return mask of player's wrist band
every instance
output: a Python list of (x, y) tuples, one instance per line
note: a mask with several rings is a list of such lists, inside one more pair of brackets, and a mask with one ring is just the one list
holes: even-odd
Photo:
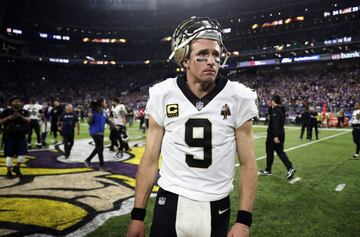
[(251, 226), (252, 222), (252, 213), (248, 212), (249, 211), (239, 210), (237, 216), (236, 222), (239, 223), (247, 225), (249, 227)]
[(131, 213), (131, 219), (133, 220), (137, 220), (144, 221), (144, 220), (146, 213), (146, 209), (142, 208), (133, 208), (132, 212)]

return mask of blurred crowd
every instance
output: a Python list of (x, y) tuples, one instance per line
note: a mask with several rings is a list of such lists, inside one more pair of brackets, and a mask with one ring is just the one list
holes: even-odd
[[(119, 97), (122, 103), (135, 109), (139, 109), (145, 105), (148, 98), (148, 88), (155, 83), (170, 77), (177, 76), (172, 65), (145, 65), (140, 67), (128, 66), (123, 67), (110, 65), (106, 66), (72, 65), (46, 64), (48, 63), (1, 62), (0, 67), (0, 107), (5, 107), (12, 96), (17, 95), (22, 97), (26, 100), (34, 97), (40, 104), (58, 98), (64, 103), (71, 103), (76, 107), (80, 106), (85, 110), (93, 99), (102, 98), (109, 99), (113, 97)], [(313, 106), (320, 112), (325, 104), (327, 111), (336, 112), (340, 110), (351, 111), (360, 93), (359, 79), (360, 75), (360, 69), (356, 67), (340, 68), (334, 67), (320, 68), (316, 70), (312, 69), (298, 71), (294, 70), (280, 71), (275, 70), (267, 71), (246, 71), (229, 75), (229, 79), (238, 81), (256, 90), (258, 94), (258, 103), (260, 111), (260, 116), (264, 117), (267, 112), (267, 103), (273, 94), (279, 94), (283, 99), (283, 103), (289, 112), (302, 112), (305, 107)]]

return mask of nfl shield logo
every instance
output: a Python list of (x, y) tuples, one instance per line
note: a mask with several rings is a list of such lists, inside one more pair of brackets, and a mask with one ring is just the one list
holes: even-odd
[(200, 101), (198, 101), (197, 103), (196, 101), (195, 107), (200, 111), (204, 106), (204, 102)]
[(165, 205), (166, 201), (166, 198), (164, 197), (159, 197), (158, 204), (161, 205)]

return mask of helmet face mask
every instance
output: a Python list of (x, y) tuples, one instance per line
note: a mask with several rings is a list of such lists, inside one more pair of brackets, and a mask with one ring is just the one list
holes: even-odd
[[(223, 32), (221, 27), (218, 22), (207, 17), (191, 17), (180, 24), (176, 29), (173, 35), (171, 47), (172, 53), (169, 57), (169, 61), (173, 56), (179, 66), (183, 67), (182, 62), (183, 64), (184, 59), (189, 56), (190, 50), (190, 45), (193, 40), (198, 39), (208, 39), (217, 41), (219, 43), (221, 50), (227, 52), (222, 40), (223, 36)], [(226, 58), (224, 62), (226, 62)]]

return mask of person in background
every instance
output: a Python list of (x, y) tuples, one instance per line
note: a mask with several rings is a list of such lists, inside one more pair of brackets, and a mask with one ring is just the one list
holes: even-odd
[(302, 114), (301, 115), (301, 128), (300, 139), (303, 139), (303, 137), (305, 129), (306, 129), (306, 138), (309, 139), (310, 129), (310, 113), (308, 108), (306, 107)]
[(48, 133), (51, 129), (51, 118), (50, 111), (52, 110), (51, 103), (52, 102), (48, 101), (43, 105), (43, 117), (41, 129), (42, 131), (41, 138), (42, 146), (44, 146), (44, 147), (48, 145), (46, 142), (47, 135)]
[[(10, 101), (10, 108), (5, 109), (0, 116), (0, 125), (4, 125), (4, 154), (6, 158), (6, 163), (7, 171), (6, 178), (10, 179), (13, 178), (12, 171), (21, 179), (22, 175), (20, 168), (25, 161), (25, 156), (27, 153), (27, 148), (26, 135), (29, 130), (31, 121), (29, 113), (27, 110), (22, 109), (23, 103), (21, 97), (13, 97)], [(13, 168), (12, 159), (16, 156), (17, 158), (17, 163)]]
[(89, 132), (95, 144), (95, 147), (91, 154), (87, 157), (84, 163), (86, 167), (90, 168), (91, 166), (90, 162), (95, 156), (97, 154), (99, 158), (99, 170), (108, 171), (104, 163), (103, 151), (104, 147), (104, 138), (105, 124), (110, 124), (111, 129), (115, 129), (115, 125), (110, 121), (107, 114), (104, 110), (107, 105), (106, 100), (101, 98), (102, 99), (95, 100), (91, 102), (91, 112), (89, 112), (88, 116)]
[(354, 111), (353, 111), (351, 119), (349, 122), (351, 125), (353, 129), (352, 131), (353, 141), (354, 142), (356, 146), (356, 150), (352, 157), (352, 159), (359, 159), (360, 145), (360, 102), (357, 102), (354, 107)]
[(35, 131), (37, 142), (36, 144), (37, 148), (41, 148), (42, 145), (40, 133), (40, 123), (43, 119), (44, 121), (43, 112), (43, 106), (37, 103), (36, 102), (34, 98), (30, 98), (29, 104), (26, 104), (22, 107), (29, 112), (31, 121), (30, 126), (30, 127), (27, 139), (28, 144), (28, 148), (31, 149), (32, 134), (33, 130)]
[(58, 124), (59, 118), (63, 111), (63, 108), (61, 107), (61, 103), (59, 99), (56, 99), (54, 102), (54, 106), (51, 110), (50, 112), (51, 122), (51, 131), (53, 134), (54, 140), (54, 144), (58, 143), (57, 139), (57, 135), (59, 131), (58, 130)]
[(315, 108), (316, 107), (311, 107), (310, 110), (310, 131), (309, 136), (308, 138), (310, 142), (312, 139), (312, 131), (314, 127), (315, 135), (316, 140), (320, 139), (318, 137), (318, 123), (317, 121), (318, 113)]
[(279, 95), (273, 95), (271, 102), (271, 107), (269, 108), (269, 112), (270, 116), (269, 123), (267, 131), (266, 148), (266, 168), (260, 171), (260, 175), (264, 176), (268, 176), (272, 174), (272, 167), (274, 159), (274, 152), (275, 150), (281, 160), (285, 166), (287, 170), (286, 179), (292, 179), (295, 174), (296, 170), (294, 169), (292, 164), (287, 155), (284, 151), (285, 133), (284, 127), (285, 119), (285, 109), (282, 105), (281, 98)]
[(129, 127), (132, 127), (133, 123), (134, 116), (134, 112), (133, 108), (131, 104), (130, 103), (127, 107), (126, 112), (127, 110), (127, 121), (129, 125)]
[(74, 143), (75, 129), (75, 125), (77, 128), (77, 135), (80, 135), (80, 125), (79, 120), (77, 116), (74, 112), (73, 110), (73, 106), (71, 104), (67, 104), (65, 107), (65, 111), (64, 112), (60, 117), (59, 121), (60, 125), (60, 129), (62, 133), (64, 147), (65, 155), (65, 159), (68, 159), (70, 155), (72, 147), (73, 147)]

